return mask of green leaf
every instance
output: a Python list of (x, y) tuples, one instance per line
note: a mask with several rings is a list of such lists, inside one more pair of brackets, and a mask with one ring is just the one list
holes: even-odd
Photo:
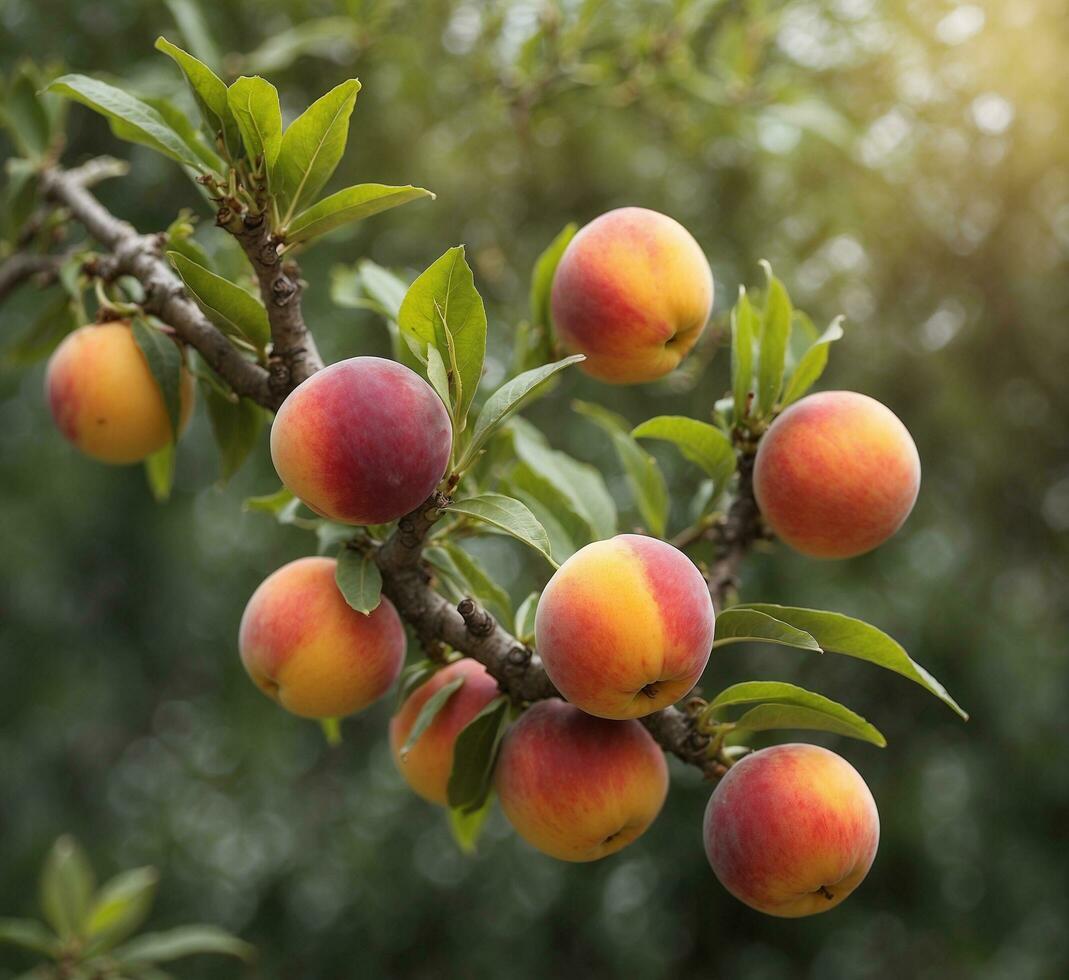
[(78, 842), (68, 834), (57, 839), (50, 850), (43, 867), (40, 885), (40, 905), (46, 919), (62, 939), (82, 934), (95, 884), (95, 878), (87, 857)]
[(457, 431), (463, 431), (468, 410), (481, 378), (486, 343), (487, 321), (482, 299), (475, 287), (472, 272), (466, 260), (463, 246), (456, 246), (447, 251), (413, 282), (400, 307), (397, 321), (402, 333), (417, 345), (420, 351), (431, 345), (438, 350), (451, 373), (450, 380)]
[(92, 952), (99, 952), (109, 949), (135, 931), (146, 918), (154, 899), (159, 877), (155, 868), (143, 867), (122, 872), (105, 883), (94, 898), (87, 920), (86, 933)]
[(421, 686), (435, 674), (440, 667), (437, 663), (428, 659), (424, 659), (407, 665), (402, 672), (399, 679), (395, 710), (399, 710), (411, 693)]
[(335, 57), (341, 43), (352, 49), (358, 48), (366, 28), (361, 19), (354, 16), (314, 17), (306, 20), (289, 29), (272, 34), (262, 44), (243, 59), (245, 65), (260, 72), (276, 72), (287, 68), (301, 55), (320, 54), (325, 57)]
[(841, 654), (870, 662), (908, 678), (926, 689), (967, 721), (968, 716), (933, 676), (911, 659), (904, 649), (889, 636), (870, 624), (838, 613), (769, 604), (759, 603), (733, 607), (756, 610), (811, 634), (824, 651)]
[(556, 565), (551, 554), (549, 538), (543, 526), (523, 503), (513, 498), (494, 493), (487, 493), (450, 504), (448, 509), (453, 512), (467, 515), (491, 525), (527, 544), (543, 555), (551, 564)]
[(356, 549), (345, 547), (339, 553), (336, 570), (336, 580), (338, 587), (349, 606), (359, 612), (368, 615), (379, 606), (381, 599), (382, 580), (380, 571), (372, 556), (363, 554)]
[(151, 326), (143, 316), (134, 316), (131, 321), (133, 336), (145, 358), (151, 373), (159, 388), (171, 423), (172, 441), (177, 438), (180, 421), (180, 392), (182, 365), (182, 354), (175, 342), (161, 331)]
[(48, 114), (38, 94), (41, 82), (30, 63), (23, 63), (17, 70), (3, 97), (3, 103), (0, 107), (0, 120), (5, 122), (20, 152), (33, 160), (39, 160), (49, 149), (51, 142), (51, 126)]
[(239, 286), (201, 266), (177, 251), (169, 251), (167, 255), (192, 296), (208, 318), (227, 335), (243, 340), (262, 353), (270, 340), (270, 329), (266, 309), (261, 302)]
[(886, 739), (876, 728), (859, 715), (837, 702), (789, 683), (777, 682), (745, 682), (728, 687), (710, 702), (710, 708), (716, 710), (736, 705), (758, 703), (758, 706), (744, 713), (735, 723), (736, 728), (757, 731), (780, 729), (799, 729), (824, 731), (859, 739), (881, 747), (886, 746)]
[(145, 476), (154, 500), (160, 504), (165, 503), (169, 500), (174, 481), (176, 465), (176, 449), (174, 441), (146, 458), (144, 464)]
[(310, 205), (333, 173), (343, 154), (346, 146), (350, 119), (360, 85), (356, 79), (350, 79), (336, 87), (316, 101), (290, 125), (283, 135), (279, 153), (272, 171), (272, 191), (278, 199), (280, 212), (284, 214), (283, 227), (287, 226), (294, 215)]
[(389, 270), (378, 265), (370, 260), (364, 259), (357, 264), (358, 273), (363, 290), (368, 297), (380, 306), (384, 315), (395, 321), (399, 318), (400, 308), (409, 287), (408, 283)]
[(487, 400), (476, 419), (470, 442), (461, 465), (462, 470), (466, 463), (474, 459), (486, 442), (502, 423), (522, 406), (528, 403), (553, 376), (570, 366), (585, 360), (585, 355), (579, 354), (527, 371), (508, 381), (493, 393)]
[(623, 467), (638, 509), (647, 529), (657, 537), (664, 537), (669, 503), (667, 486), (657, 461), (641, 447), (630, 434), (631, 427), (625, 419), (593, 403), (574, 401), (573, 408), (592, 421), (608, 434)]
[(211, 260), (207, 253), (193, 237), (195, 229), (192, 218), (192, 212), (184, 208), (166, 230), (168, 249), (178, 252), (188, 259), (205, 268), (210, 268)]
[(434, 720), (437, 715), (445, 706), (449, 699), (463, 684), (466, 678), (461, 676), (445, 684), (433, 693), (422, 706), (406, 740), (400, 750), (400, 758), (404, 759)]
[(531, 592), (523, 601), (517, 610), (514, 622), (514, 629), (516, 637), (522, 643), (530, 643), (534, 637), (535, 617), (540, 596), (540, 592)]
[(304, 242), (323, 235), (345, 224), (359, 221), (370, 216), (420, 198), (436, 198), (433, 193), (423, 188), (410, 185), (394, 186), (372, 183), (352, 186), (328, 196), (294, 218), (287, 231), (286, 240), (290, 243)]
[(144, 102), (104, 82), (79, 74), (67, 74), (53, 81), (46, 89), (81, 103), (112, 120), (119, 120), (139, 134), (143, 143), (175, 161), (199, 171), (205, 170), (203, 164), (175, 131), (156, 110)]
[(732, 383), (736, 423), (741, 422), (749, 414), (753, 377), (754, 340), (757, 332), (757, 319), (744, 287), (740, 287), (738, 300), (731, 313), (732, 343), (731, 363), (732, 371)]
[(0, 945), (4, 944), (16, 946), (29, 951), (51, 957), (56, 957), (62, 945), (55, 935), (37, 920), (17, 918), (0, 918)]
[(694, 463), (713, 479), (715, 494), (722, 490), (736, 469), (736, 457), (731, 441), (721, 430), (710, 424), (684, 416), (658, 416), (636, 427), (631, 434), (636, 438), (646, 438), (666, 441), (676, 445), (686, 459)]
[(48, 303), (26, 330), (22, 332), (4, 352), (4, 359), (10, 364), (21, 367), (27, 366), (48, 357), (64, 337), (79, 326), (75, 316), (68, 296), (56, 291)]
[(507, 591), (495, 582), (491, 576), (477, 559), (453, 541), (446, 541), (443, 546), (454, 562), (470, 589), (470, 596), (484, 604), (500, 623), (508, 623), (512, 617), (511, 601)]
[(578, 230), (578, 226), (575, 222), (567, 224), (537, 259), (533, 269), (530, 292), (530, 311), (532, 323), (547, 330), (552, 327), (551, 306), (550, 300), (552, 284), (556, 269), (567, 246)]
[(565, 498), (547, 482), (540, 480), (523, 464), (512, 470), (504, 488), (528, 507), (546, 530), (551, 544), (551, 553), (556, 563), (562, 563), (583, 545), (593, 540), (593, 534), (583, 518), (574, 512)]
[(192, 55), (160, 36), (155, 43), (155, 48), (170, 57), (182, 72), (193, 94), (210, 137), (214, 141), (217, 135), (221, 133), (228, 153), (233, 159), (239, 155), (242, 143), (237, 124), (229, 106), (227, 87), (211, 68)]
[(214, 384), (203, 382), (201, 388), (207, 407), (210, 422), (220, 456), (220, 479), (224, 484), (238, 471), (256, 444), (265, 421), (265, 413), (257, 404), (246, 398), (222, 394)]
[(453, 441), (455, 446), (455, 428), (454, 409), (449, 388), (449, 378), (446, 366), (438, 349), (432, 346), (428, 346), (426, 360), (426, 372), (429, 382), (440, 398), (448, 414), (454, 429), (454, 437)]
[(454, 745), (454, 761), (447, 788), (447, 796), (450, 807), (469, 814), (482, 808), (487, 801), (492, 783), (493, 771), (501, 741), (509, 724), (509, 699), (502, 694), (487, 704), (459, 733)]
[(191, 51), (200, 59), (208, 65), (218, 64), (220, 60), (219, 52), (196, 0), (164, 0), (182, 36), (188, 44)]
[(759, 416), (766, 416), (772, 411), (781, 392), (786, 355), (790, 334), (792, 309), (788, 294), (782, 283), (773, 274), (769, 263), (762, 261), (768, 282), (760, 339), (757, 375), (757, 407)]
[(273, 85), (259, 76), (242, 76), (232, 83), (227, 91), (227, 103), (237, 125), (248, 158), (254, 162), (263, 157), (270, 188), (271, 170), (275, 166), (281, 147), (283, 135), (281, 110), (278, 93)]
[(716, 618), (714, 648), (742, 642), (764, 642), (784, 645), (821, 652), (821, 647), (809, 633), (776, 619), (772, 616), (754, 609), (735, 606), (721, 612)]
[(588, 525), (597, 540), (615, 536), (617, 518), (615, 504), (600, 473), (596, 468), (576, 460), (562, 452), (551, 449), (537, 430), (523, 419), (513, 417), (508, 426), (518, 458), (563, 496), (570, 506)]
[(461, 851), (468, 856), (476, 852), (478, 840), (492, 807), (493, 797), (492, 793), (488, 793), (484, 803), (480, 807), (467, 811), (457, 808), (448, 808), (448, 817), (451, 834)]
[[(164, 97), (147, 97), (141, 100), (161, 116), (164, 121), (182, 140), (189, 151), (201, 161), (207, 169), (222, 173), (225, 167), (221, 158), (204, 140), (199, 130), (195, 127), (182, 110)], [(113, 118), (108, 122), (114, 136), (122, 140), (156, 149), (152, 139), (147, 137), (143, 131), (123, 119)]]
[(780, 405), (785, 407), (798, 399), (807, 392), (819, 378), (823, 372), (828, 360), (830, 344), (843, 336), (842, 322), (844, 317), (838, 316), (825, 331), (808, 349), (799, 361), (789, 380)]
[(163, 932), (147, 933), (132, 940), (113, 951), (112, 956), (124, 965), (150, 964), (170, 961), (195, 954), (209, 954), (230, 955), (249, 962), (255, 956), (255, 949), (252, 945), (213, 925), (186, 925)]
[(247, 498), (243, 502), (243, 510), (264, 512), (276, 517), (281, 514), (292, 505), (299, 502), (293, 493), (285, 487), (280, 487), (277, 491), (271, 494)]

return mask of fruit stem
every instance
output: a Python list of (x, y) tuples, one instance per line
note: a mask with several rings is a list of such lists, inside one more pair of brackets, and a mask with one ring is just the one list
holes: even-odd
[(340, 724), (340, 719), (336, 717), (320, 718), (320, 724), (329, 747), (336, 747), (342, 743), (342, 736)]

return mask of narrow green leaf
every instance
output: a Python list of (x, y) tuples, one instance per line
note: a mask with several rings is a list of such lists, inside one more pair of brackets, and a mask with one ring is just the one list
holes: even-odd
[(238, 471), (256, 444), (266, 419), (263, 409), (249, 399), (223, 395), (212, 383), (202, 383), (201, 388), (207, 408), (213, 433), (220, 457), (220, 479), (224, 484)]
[(776, 619), (772, 616), (754, 609), (735, 606), (721, 612), (716, 619), (714, 649), (731, 644), (745, 642), (764, 642), (784, 645), (821, 652), (821, 647), (809, 633)]
[(337, 192), (323, 199), (294, 218), (289, 226), (286, 237), (287, 242), (296, 243), (307, 241), (321, 236), (343, 225), (359, 221), (381, 212), (420, 198), (436, 198), (433, 193), (423, 188), (410, 185), (402, 186), (392, 186), (372, 183), (353, 186)]
[(547, 330), (552, 327), (551, 306), (550, 301), (552, 284), (556, 269), (567, 246), (578, 230), (578, 226), (575, 222), (567, 224), (537, 259), (533, 268), (530, 291), (530, 311), (532, 323)]
[(12, 945), (28, 951), (51, 957), (56, 957), (61, 947), (59, 939), (40, 922), (32, 919), (12, 918), (0, 918), (0, 945)]
[(968, 716), (934, 677), (912, 659), (895, 640), (872, 625), (838, 613), (761, 603), (732, 607), (756, 610), (811, 634), (823, 650), (867, 661), (899, 674), (922, 686), (966, 720)]
[(450, 379), (457, 431), (463, 431), (468, 410), (481, 379), (486, 343), (487, 321), (482, 299), (475, 287), (472, 272), (466, 260), (463, 246), (456, 246), (447, 251), (413, 282), (400, 307), (398, 321), (401, 332), (422, 350), (433, 345), (454, 374)]
[(435, 346), (427, 346), (426, 371), (428, 380), (442, 401), (454, 426), (454, 445), (455, 443), (455, 430), (454, 409), (449, 388), (449, 374), (441, 355)]
[(209, 65), (220, 64), (220, 54), (196, 0), (164, 0), (173, 17), (182, 37), (187, 43), (190, 49), (200, 60)]
[(585, 360), (585, 355), (579, 354), (527, 371), (508, 381), (493, 393), (487, 400), (476, 419), (472, 433), (471, 441), (465, 453), (464, 461), (473, 460), (489, 438), (506, 419), (533, 399), (553, 376), (570, 366)]
[(359, 612), (368, 615), (380, 605), (382, 580), (380, 571), (372, 556), (363, 554), (356, 549), (345, 547), (339, 553), (336, 570), (336, 582), (348, 605)]
[(439, 668), (439, 664), (428, 659), (425, 659), (408, 664), (403, 670), (398, 681), (398, 688), (395, 706), (395, 711), (400, 709), (411, 693), (428, 681)]
[(248, 158), (254, 162), (262, 158), (265, 164), (269, 187), (271, 186), (271, 172), (276, 163), (281, 147), (283, 135), (281, 110), (278, 93), (273, 85), (259, 76), (242, 76), (230, 85), (227, 91), (227, 103), (236, 122)]
[(5, 93), (0, 111), (0, 120), (6, 123), (20, 152), (34, 160), (38, 160), (48, 151), (51, 141), (51, 126), (48, 114), (38, 94), (40, 86), (36, 72), (30, 64), (24, 62), (16, 71)]
[(46, 859), (40, 882), (40, 904), (46, 919), (61, 938), (82, 935), (95, 883), (95, 877), (86, 855), (76, 840), (68, 835), (63, 835), (55, 841)]
[(647, 529), (656, 537), (663, 537), (665, 532), (669, 502), (667, 485), (656, 460), (642, 448), (630, 434), (630, 425), (622, 418), (596, 404), (578, 401), (572, 403), (576, 411), (590, 419), (608, 434), (623, 468), (638, 510)]
[(283, 227), (287, 226), (294, 215), (311, 204), (334, 171), (344, 152), (348, 136), (349, 122), (360, 86), (359, 80), (350, 79), (336, 87), (316, 101), (290, 125), (283, 135), (278, 156), (271, 175), (273, 192), (279, 200), (279, 210), (284, 214)]
[(261, 302), (239, 286), (201, 266), (179, 252), (171, 251), (167, 255), (192, 296), (208, 318), (228, 336), (240, 338), (263, 353), (270, 340), (270, 328), (266, 310)]
[(449, 806), (470, 813), (479, 810), (487, 802), (492, 782), (493, 771), (501, 741), (509, 724), (509, 699), (503, 695), (488, 703), (458, 734), (454, 747), (454, 761), (447, 788)]
[(122, 121), (141, 135), (144, 143), (173, 160), (199, 171), (204, 171), (204, 165), (160, 114), (146, 103), (111, 85), (80, 74), (67, 74), (53, 81), (47, 90), (81, 103), (111, 119)]
[(766, 416), (771, 412), (781, 393), (786, 354), (790, 335), (792, 309), (788, 294), (782, 283), (773, 274), (769, 263), (762, 261), (767, 279), (767, 291), (761, 329), (757, 375), (757, 407), (759, 415)]
[(146, 458), (143, 465), (147, 482), (154, 500), (161, 505), (169, 500), (173, 485), (176, 468), (176, 447), (173, 441), (164, 447)]
[(666, 441), (676, 445), (684, 457), (698, 466), (713, 479), (715, 494), (722, 490), (735, 471), (736, 457), (731, 441), (721, 430), (705, 422), (682, 416), (658, 416), (636, 427), (631, 434), (636, 438), (646, 438)]
[(808, 349), (799, 361), (789, 380), (780, 405), (784, 408), (804, 395), (820, 377), (827, 364), (830, 344), (843, 337), (842, 320), (841, 316), (835, 319), (824, 332)]
[(230, 955), (245, 961), (253, 960), (255, 949), (252, 945), (213, 925), (186, 925), (162, 932), (144, 934), (126, 943), (113, 951), (112, 956), (122, 964), (128, 966), (166, 962), (192, 955), (207, 954)]
[(566, 499), (549, 484), (534, 477), (528, 467), (521, 465), (513, 470), (505, 487), (509, 492), (527, 506), (546, 530), (551, 544), (551, 552), (555, 562), (561, 564), (583, 545), (593, 540), (593, 534), (586, 522), (572, 510)]
[[(208, 169), (221, 174), (225, 168), (222, 159), (205, 141), (200, 131), (196, 128), (183, 111), (168, 99), (163, 97), (147, 97), (141, 100), (161, 116), (164, 121), (179, 137), (192, 154)], [(111, 118), (108, 122), (114, 136), (122, 140), (156, 149), (153, 139), (138, 127), (123, 119)]]
[(229, 155), (233, 158), (239, 155), (242, 143), (238, 127), (228, 102), (227, 87), (211, 68), (192, 55), (160, 35), (155, 42), (155, 48), (170, 57), (182, 72), (192, 92), (203, 119), (210, 138), (214, 141), (218, 134), (222, 134)]
[(464, 684), (465, 677), (461, 676), (447, 683), (433, 693), (422, 706), (408, 737), (400, 750), (400, 757), (404, 759), (446, 704), (451, 696)]
[(515, 636), (523, 643), (530, 643), (534, 637), (535, 616), (540, 596), (540, 592), (531, 592), (523, 601), (517, 610), (514, 622)]
[(184, 208), (166, 230), (168, 248), (179, 253), (202, 267), (210, 269), (211, 265), (211, 260), (207, 253), (193, 238), (195, 228), (192, 219), (192, 212)]
[(757, 333), (757, 319), (744, 287), (740, 287), (738, 300), (731, 313), (732, 343), (731, 361), (733, 393), (736, 423), (744, 419), (749, 415), (753, 377), (754, 340)]
[(182, 354), (175, 342), (161, 331), (151, 326), (146, 319), (136, 315), (131, 321), (133, 336), (144, 356), (155, 381), (159, 387), (171, 424), (173, 440), (177, 438), (180, 421), (180, 393), (182, 362)]
[(755, 731), (789, 728), (826, 731), (859, 739), (882, 747), (886, 746), (886, 739), (876, 728), (859, 715), (837, 702), (789, 683), (779, 682), (745, 682), (728, 687), (710, 702), (710, 707), (717, 710), (736, 705), (758, 703), (759, 707), (748, 710), (736, 722), (737, 727)]
[(487, 818), (492, 808), (493, 794), (489, 792), (482, 805), (469, 811), (456, 808), (448, 808), (448, 817), (451, 834), (461, 851), (468, 856), (476, 852), (478, 841)]
[(143, 867), (122, 872), (104, 884), (93, 900), (87, 919), (86, 932), (91, 952), (100, 952), (111, 948), (137, 930), (148, 914), (154, 899), (159, 877), (155, 868)]
[(456, 513), (465, 514), (499, 529), (537, 550), (552, 564), (556, 565), (551, 554), (549, 539), (545, 529), (526, 506), (518, 500), (497, 493), (487, 493), (450, 504), (448, 509)]
[(284, 487), (280, 487), (277, 491), (271, 494), (247, 498), (243, 502), (243, 511), (258, 511), (277, 516), (293, 503), (299, 502), (292, 492)]
[(347, 47), (346, 53), (358, 46), (367, 29), (363, 19), (352, 16), (311, 17), (291, 28), (272, 34), (257, 48), (245, 56), (243, 63), (253, 70), (266, 73), (282, 71), (290, 66), (300, 55), (320, 55), (334, 59), (341, 44)]
[(477, 559), (455, 542), (447, 541), (443, 546), (453, 560), (470, 588), (470, 595), (486, 606), (499, 622), (506, 624), (512, 619), (512, 605), (507, 591), (494, 581), (492, 577)]
[(365, 258), (357, 264), (358, 274), (364, 291), (368, 297), (380, 305), (384, 314), (396, 322), (399, 317), (401, 305), (409, 287), (408, 283), (389, 270)]

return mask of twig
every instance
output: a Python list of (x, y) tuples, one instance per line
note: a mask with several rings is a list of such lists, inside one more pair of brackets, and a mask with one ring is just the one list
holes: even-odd
[(0, 265), (0, 302), (4, 299), (22, 283), (38, 276), (49, 280), (55, 277), (66, 256), (49, 254), (37, 254), (18, 252), (5, 259)]

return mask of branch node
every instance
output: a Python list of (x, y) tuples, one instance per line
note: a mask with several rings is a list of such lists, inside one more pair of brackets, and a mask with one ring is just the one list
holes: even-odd
[(496, 623), (492, 616), (485, 611), (472, 598), (465, 598), (457, 605), (457, 610), (464, 621), (468, 631), (474, 636), (481, 637), (489, 636), (496, 627)]

